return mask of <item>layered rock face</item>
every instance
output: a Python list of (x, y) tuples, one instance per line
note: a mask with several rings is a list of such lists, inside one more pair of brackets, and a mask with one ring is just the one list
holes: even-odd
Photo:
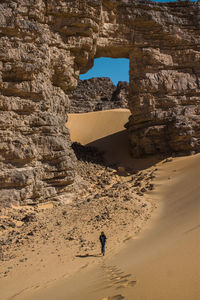
[(151, 47), (136, 49), (131, 55), (131, 66), (130, 71), (132, 72), (130, 88), (130, 105), (132, 113), (128, 126), (132, 154), (139, 157), (144, 154), (153, 154), (157, 152), (168, 153), (188, 154), (200, 151), (200, 49), (199, 45), (200, 21), (199, 7), (195, 9), (191, 6), (178, 7), (169, 6), (165, 13), (170, 24), (167, 28), (166, 24), (161, 33), (159, 24), (154, 25), (150, 34), (152, 40)]
[(74, 59), (70, 52), (69, 46), (62, 40), (62, 36), (51, 28), (52, 24), (59, 27), (59, 7), (49, 1), (48, 9), (45, 1), (23, 1), (1, 1), (0, 8), (1, 37), (0, 44), (0, 72), (1, 76), (0, 89), (1, 94), (0, 103), (1, 112), (0, 117), (0, 135), (1, 139), (0, 148), (0, 201), (3, 206), (9, 203), (33, 203), (41, 201), (66, 199), (74, 179), (74, 166), (75, 158), (70, 146), (69, 134), (65, 125), (69, 104), (68, 91), (75, 87), (78, 76), (76, 70)]
[(109, 78), (93, 78), (86, 80), (80, 80), (75, 90), (69, 95), (70, 103), (70, 113), (83, 113), (87, 112), (105, 110), (119, 108), (128, 108), (128, 102), (129, 86), (128, 82), (119, 82), (116, 87)]
[(130, 58), (130, 87), (129, 104), (132, 114), (128, 126), (132, 154), (138, 156), (160, 152), (181, 152), (200, 151), (200, 97), (200, 7), (198, 3), (183, 2), (160, 4), (127, 0), (14, 0), (1, 0), (0, 5), (0, 29), (1, 33), (0, 48), (0, 120), (0, 205), (15, 203), (31, 203), (50, 200), (64, 200), (73, 190), (75, 157), (72, 150), (68, 131), (65, 126), (69, 109), (69, 94), (76, 87), (79, 73), (84, 73), (92, 66), (94, 57), (106, 56), (116, 58), (122, 57)]

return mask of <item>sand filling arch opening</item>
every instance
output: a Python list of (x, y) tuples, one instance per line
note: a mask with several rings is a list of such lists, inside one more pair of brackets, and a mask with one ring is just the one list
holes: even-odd
[[(128, 105), (129, 83), (127, 82), (128, 78), (129, 60), (127, 59), (120, 60), (120, 64), (115, 64), (114, 60), (119, 62), (119, 59), (111, 59), (111, 64), (109, 65), (109, 59), (103, 58), (101, 62), (100, 59), (96, 59), (97, 63), (89, 72), (82, 76), (80, 78), (77, 88), (72, 92), (70, 100), (71, 102), (70, 112), (68, 118), (67, 126), (69, 129), (72, 143), (79, 143), (84, 146), (96, 147), (99, 151), (104, 153), (105, 162), (117, 165), (130, 165), (130, 158), (128, 147), (128, 135), (125, 126), (131, 114)], [(127, 163), (124, 162), (124, 157), (126, 157)], [(104, 77), (99, 77), (101, 75)], [(124, 81), (119, 80), (124, 79)]]

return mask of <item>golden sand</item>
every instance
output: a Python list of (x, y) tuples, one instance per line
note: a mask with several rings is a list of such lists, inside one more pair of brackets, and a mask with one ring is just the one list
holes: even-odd
[[(158, 208), (139, 235), (135, 236), (131, 234), (124, 243), (124, 248), (108, 250), (110, 246), (108, 239), (106, 257), (90, 257), (80, 258), (63, 266), (66, 270), (66, 275), (61, 279), (45, 283), (45, 276), (48, 277), (47, 271), (37, 273), (40, 284), (36, 287), (32, 287), (31, 282), (24, 281), (24, 290), (11, 299), (22, 300), (118, 300), (124, 299), (133, 300), (196, 300), (200, 299), (200, 214), (200, 154), (161, 161), (157, 158), (142, 160), (134, 160), (129, 156), (127, 138), (123, 125), (128, 121), (129, 110), (115, 110), (75, 115), (71, 114), (67, 125), (71, 133), (71, 139), (86, 145), (94, 145), (105, 152), (107, 161), (123, 166), (129, 166), (141, 168), (154, 166), (158, 170), (154, 183), (156, 188), (147, 194), (157, 204)], [(52, 272), (56, 272), (56, 264), (49, 261), (52, 266)], [(20, 277), (16, 282), (16, 286), (20, 281)], [(6, 288), (10, 287), (8, 282)]]

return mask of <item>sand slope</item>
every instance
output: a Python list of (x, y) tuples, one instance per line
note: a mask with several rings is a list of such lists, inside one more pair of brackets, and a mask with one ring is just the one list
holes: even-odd
[[(137, 168), (149, 167), (156, 163), (157, 174), (154, 180), (155, 189), (148, 193), (148, 197), (157, 203), (159, 208), (155, 213), (142, 232), (138, 236), (131, 235), (125, 242), (122, 250), (115, 249), (111, 251), (109, 247), (109, 235), (105, 257), (81, 257), (81, 267), (75, 275), (41, 287), (35, 290), (27, 290), (11, 299), (26, 300), (85, 300), (119, 300), (124, 299), (133, 300), (196, 300), (200, 299), (200, 183), (200, 154), (188, 157), (175, 158), (161, 161), (157, 158), (142, 160), (134, 160), (129, 156), (127, 148), (127, 138), (123, 126), (127, 119), (130, 112), (120, 110), (74, 115), (69, 116), (68, 126), (71, 132), (72, 140), (87, 145), (94, 145), (105, 151), (107, 161)], [(91, 266), (91, 261), (96, 261), (95, 265)], [(67, 263), (65, 272), (69, 274)]]
[[(34, 296), (21, 299), (46, 299), (51, 300), (56, 299), (60, 300), (63, 299), (119, 299), (178, 300), (196, 300), (200, 299), (200, 287), (199, 283), (200, 273), (200, 234), (200, 183), (199, 183), (200, 169), (199, 164), (200, 154), (192, 157), (178, 158), (165, 164), (162, 163), (158, 164), (159, 172), (159, 176), (157, 180), (157, 190), (151, 195), (157, 200), (162, 199), (163, 206), (161, 212), (155, 215), (153, 220), (144, 231), (142, 235), (135, 237), (127, 243), (123, 250), (113, 257), (109, 250), (107, 257), (100, 259), (98, 266), (86, 270), (82, 270), (72, 278), (65, 281), (60, 281), (56, 285), (44, 290), (37, 292)], [(85, 258), (86, 266), (87, 260), (91, 258)]]
[[(126, 242), (123, 250), (114, 255), (109, 250), (109, 238), (108, 240), (106, 258), (98, 258), (98, 266), (86, 268), (91, 257), (85, 257), (85, 268), (80, 270), (74, 277), (61, 280), (54, 285), (36, 292), (32, 295), (22, 296), (18, 299), (56, 300), (74, 300), (85, 299), (93, 300), (97, 299), (110, 300), (130, 299), (145, 300), (196, 300), (200, 299), (200, 217), (200, 154), (189, 157), (176, 158), (157, 163), (158, 172), (155, 182), (155, 190), (149, 193), (150, 197), (160, 204), (160, 208), (139, 236), (134, 236)], [(102, 145), (102, 140), (107, 139), (106, 134), (112, 136), (118, 136), (117, 132), (122, 131), (117, 120), (114, 126), (114, 121), (110, 119), (116, 112), (106, 113), (104, 128), (110, 127), (111, 131), (103, 131), (99, 128), (96, 135), (95, 126), (99, 124), (99, 117), (102, 113), (93, 113), (91, 120), (89, 114), (85, 117), (80, 115), (80, 123), (76, 122), (76, 130), (72, 117), (67, 126), (71, 128), (71, 136), (73, 141), (78, 141), (84, 144), (95, 143), (95, 138), (100, 141), (98, 145)], [(84, 136), (85, 130), (91, 127), (90, 134)], [(121, 138), (118, 146), (116, 137), (115, 146), (120, 148)], [(104, 144), (105, 149), (109, 149), (111, 145), (107, 148)]]
[(88, 113), (74, 114), (69, 114), (68, 117), (67, 127), (69, 128), (72, 142), (78, 142), (84, 145), (89, 146), (93, 146), (105, 153), (105, 160), (107, 164), (116, 164), (125, 167), (139, 169), (143, 169), (149, 167), (153, 165), (160, 160), (160, 157), (158, 156), (142, 159), (133, 159), (130, 155), (128, 145), (128, 136), (127, 132), (123, 126), (127, 123), (131, 112), (127, 109), (115, 109), (113, 110), (108, 110)]
[(120, 131), (124, 130), (124, 125), (128, 120), (129, 115), (130, 117), (130, 111), (127, 109), (115, 109), (113, 110), (109, 110), (87, 113), (73, 114), (69, 114), (68, 117), (67, 127), (69, 128), (72, 142), (77, 141), (84, 145), (88, 144), (92, 142)]
[[(132, 271), (136, 276), (138, 282), (132, 291), (127, 291), (128, 299), (200, 299), (200, 288), (199, 284), (200, 274), (200, 183), (200, 168), (199, 164), (200, 158), (200, 154), (192, 157), (178, 158), (164, 165), (158, 165), (159, 173), (157, 182), (158, 186), (155, 197), (162, 200), (163, 209), (161, 213), (153, 224), (146, 232), (144, 236), (138, 241), (129, 245), (125, 251), (113, 260), (113, 262), (119, 261), (128, 271)], [(130, 258), (132, 253), (134, 253), (132, 259)]]
[(175, 159), (171, 162), (158, 164), (159, 174), (156, 182), (158, 187), (152, 195), (157, 201), (162, 200), (162, 209), (160, 213), (155, 215), (154, 219), (139, 237), (133, 238), (120, 253), (113, 257), (109, 252), (107, 257), (101, 259), (98, 266), (91, 270), (81, 271), (75, 276), (67, 281), (61, 281), (54, 286), (46, 290), (41, 291), (32, 297), (23, 299), (59, 299), (118, 299), (179, 300), (196, 300), (200, 299), (200, 287), (199, 283), (200, 273), (200, 192), (200, 167), (199, 165), (200, 155), (195, 156)]

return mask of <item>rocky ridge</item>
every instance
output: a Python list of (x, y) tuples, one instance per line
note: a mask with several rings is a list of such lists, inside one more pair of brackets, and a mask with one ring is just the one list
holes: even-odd
[(75, 90), (69, 95), (70, 103), (70, 113), (83, 113), (87, 112), (105, 110), (119, 108), (128, 108), (128, 89), (129, 87), (128, 82), (118, 82), (117, 86), (114, 85), (112, 81), (108, 78), (93, 78), (86, 80), (80, 80)]
[(76, 87), (80, 73), (84, 73), (92, 67), (94, 58), (103, 57), (130, 58), (130, 66), (129, 105), (132, 115), (127, 126), (132, 154), (138, 156), (153, 154), (161, 152), (189, 154), (200, 150), (200, 47), (200, 2), (181, 1), (170, 3), (157, 3), (145, 1), (119, 0), (65, 0), (19, 0), (11, 1), (3, 0), (0, 4), (0, 94), (0, 138), (0, 206), (15, 204), (32, 204), (51, 200), (60, 201), (68, 201), (74, 191), (75, 169), (76, 160), (72, 150), (68, 131), (65, 126), (70, 105), (69, 96)]

